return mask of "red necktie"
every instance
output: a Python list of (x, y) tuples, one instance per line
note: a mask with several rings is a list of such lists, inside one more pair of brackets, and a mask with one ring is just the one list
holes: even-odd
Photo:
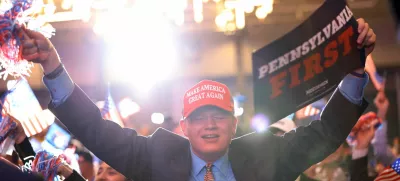
[(212, 168), (212, 164), (208, 163), (206, 166), (206, 173), (204, 177), (204, 181), (214, 181), (214, 179), (211, 168)]

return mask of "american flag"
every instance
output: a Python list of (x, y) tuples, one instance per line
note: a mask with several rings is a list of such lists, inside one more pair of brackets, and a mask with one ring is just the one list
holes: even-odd
[(377, 181), (396, 181), (400, 180), (400, 158), (399, 158), (388, 168), (387, 168), (379, 174), (379, 176), (374, 180)]
[(121, 118), (118, 110), (111, 95), (110, 88), (108, 88), (107, 95), (105, 100), (104, 105), (101, 109), (101, 112), (102, 116), (104, 119), (113, 121), (120, 125), (121, 127), (125, 127)]

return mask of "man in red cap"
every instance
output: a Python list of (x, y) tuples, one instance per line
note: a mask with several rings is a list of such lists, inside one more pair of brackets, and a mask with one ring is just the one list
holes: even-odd
[[(363, 69), (356, 70), (344, 78), (324, 110), (320, 120), (315, 121), (306, 127), (300, 127), (280, 137), (275, 136), (268, 132), (249, 134), (234, 140), (238, 120), (234, 116), (233, 102), (227, 85), (207, 80), (202, 81), (186, 92), (184, 96), (183, 118), (180, 124), (186, 138), (179, 136), (161, 128), (148, 137), (139, 136), (136, 131), (122, 127), (113, 122), (103, 120), (97, 107), (71, 79), (61, 63), (56, 51), (48, 39), (38, 33), (26, 30), (29, 37), (23, 44), (23, 55), (27, 60), (40, 63), (43, 68), (45, 75), (43, 79), (53, 98), (49, 107), (52, 111), (80, 141), (98, 157), (127, 177), (140, 181), (209, 181), (213, 180), (224, 181), (252, 181), (256, 180), (269, 181), (286, 181), (295, 180), (297, 176), (310, 166), (322, 160), (336, 150), (345, 139), (367, 105), (363, 98), (363, 91), (368, 79)], [(367, 54), (372, 52), (376, 37), (372, 30), (364, 20), (360, 18), (358, 29), (360, 34), (357, 41), (359, 48), (365, 48)]]

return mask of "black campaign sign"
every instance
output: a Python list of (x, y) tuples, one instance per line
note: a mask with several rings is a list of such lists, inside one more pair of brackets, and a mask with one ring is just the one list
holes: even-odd
[(356, 42), (358, 35), (357, 29), (358, 25), (351, 11), (344, 0), (328, 0), (319, 8), (304, 22), (292, 31), (277, 40), (253, 53), (252, 58), (253, 68), (254, 94), (255, 112), (264, 114), (270, 119), (270, 123), (275, 122), (284, 117), (321, 98), (334, 90), (340, 82), (348, 73), (357, 68), (364, 66), (365, 58), (364, 51), (357, 48)]

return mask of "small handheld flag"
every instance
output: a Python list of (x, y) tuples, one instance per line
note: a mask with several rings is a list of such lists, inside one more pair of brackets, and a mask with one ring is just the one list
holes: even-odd
[(382, 171), (375, 180), (376, 181), (399, 181), (400, 179), (400, 158), (399, 158), (389, 167)]
[(104, 105), (101, 109), (101, 113), (103, 118), (107, 120), (110, 120), (118, 124), (122, 127), (124, 127), (124, 125), (119, 113), (119, 112), (111, 95), (110, 89), (109, 85), (108, 88), (107, 95), (105, 100)]

